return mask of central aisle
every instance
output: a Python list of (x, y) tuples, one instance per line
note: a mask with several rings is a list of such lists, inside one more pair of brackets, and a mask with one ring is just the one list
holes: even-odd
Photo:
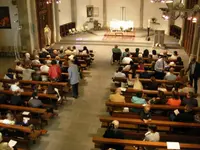
[(110, 65), (110, 57), (111, 59), (110, 51), (110, 47), (108, 48), (104, 46), (88, 46), (89, 49), (93, 49), (95, 55), (94, 62), (89, 70), (90, 74), (86, 76), (84, 81), (81, 81), (80, 86), (80, 97), (71, 104), (71, 101), (66, 102), (62, 108), (59, 108), (59, 117), (52, 120), (47, 128), (49, 134), (41, 138), (40, 144), (37, 143), (33, 148), (35, 150), (90, 150), (95, 146), (92, 142), (92, 136), (96, 134), (99, 127), (100, 129), (100, 123), (98, 119), (98, 116), (106, 113), (105, 102), (108, 98), (112, 75), (115, 69), (116, 68)]

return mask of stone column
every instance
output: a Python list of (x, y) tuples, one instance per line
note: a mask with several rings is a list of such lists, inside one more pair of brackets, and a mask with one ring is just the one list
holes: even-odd
[(198, 62), (200, 62), (200, 37), (198, 42), (197, 55), (198, 53), (197, 58)]
[(107, 28), (107, 0), (103, 0), (103, 28)]
[(144, 11), (144, 0), (140, 0), (140, 27), (138, 28), (143, 29), (143, 25)]
[[(20, 34), (21, 40), (22, 50), (25, 51), (32, 53), (34, 49), (37, 48), (37, 45), (34, 39), (33, 30), (36, 28), (33, 25), (38, 23), (32, 21), (32, 13), (31, 8), (35, 9), (36, 8), (32, 8), (36, 5), (31, 5), (31, 0), (18, 0), (17, 3), (17, 4), (20, 9), (18, 9), (19, 19), (19, 25), (23, 28), (20, 30)], [(36, 47), (35, 46), (36, 44)]]
[(53, 23), (54, 33), (53, 34), (54, 38), (54, 42), (59, 42), (61, 38), (60, 35), (60, 29), (59, 18), (59, 14), (60, 10), (59, 9), (59, 5), (63, 4), (62, 3), (60, 4), (52, 3), (53, 15), (54, 20), (53, 18)]
[(75, 0), (71, 0), (71, 17), (73, 23), (74, 21), (77, 25), (77, 1)]
[[(185, 17), (182, 21), (181, 35), (179, 42), (180, 46), (183, 46), (184, 35), (185, 31), (185, 21), (186, 21)], [(186, 6), (186, 4), (187, 0), (185, 0), (183, 1), (185, 6)]]

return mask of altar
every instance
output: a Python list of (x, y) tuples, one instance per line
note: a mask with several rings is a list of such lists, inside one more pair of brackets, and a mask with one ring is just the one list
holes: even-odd
[(110, 30), (113, 31), (123, 31), (130, 32), (134, 30), (134, 22), (129, 20), (127, 21), (117, 20), (113, 20), (111, 21), (110, 22)]

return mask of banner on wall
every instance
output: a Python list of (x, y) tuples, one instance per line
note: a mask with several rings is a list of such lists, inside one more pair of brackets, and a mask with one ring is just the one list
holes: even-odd
[(10, 29), (11, 27), (11, 22), (10, 18), (9, 7), (0, 7), (0, 29)]

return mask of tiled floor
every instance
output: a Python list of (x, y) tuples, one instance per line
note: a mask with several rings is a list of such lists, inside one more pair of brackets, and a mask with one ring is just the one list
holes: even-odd
[[(92, 142), (92, 136), (96, 134), (99, 127), (100, 127), (100, 123), (98, 119), (99, 115), (107, 114), (105, 107), (105, 102), (107, 99), (109, 94), (109, 90), (111, 83), (111, 78), (117, 66), (110, 66), (111, 52), (112, 46), (105, 46), (89, 45), (88, 48), (94, 50), (95, 60), (90, 69), (90, 74), (85, 77), (85, 80), (81, 81), (80, 88), (81, 97), (73, 103), (70, 101), (65, 101), (65, 103), (62, 107), (58, 109), (59, 117), (54, 119), (50, 121), (47, 128), (48, 134), (42, 137), (36, 144), (31, 147), (31, 150), (90, 150), (95, 146)], [(13, 59), (2, 59), (1, 57), (0, 62), (1, 66), (0, 69), (2, 75), (8, 67), (13, 65)], [(185, 50), (178, 50), (180, 55), (185, 59), (185, 64), (188, 62), (187, 59), (188, 58), (184, 51)], [(134, 52), (135, 46), (129, 48)], [(55, 47), (60, 47), (60, 44), (56, 44)], [(125, 47), (119, 47), (124, 50)], [(81, 45), (76, 47), (82, 47)]]

